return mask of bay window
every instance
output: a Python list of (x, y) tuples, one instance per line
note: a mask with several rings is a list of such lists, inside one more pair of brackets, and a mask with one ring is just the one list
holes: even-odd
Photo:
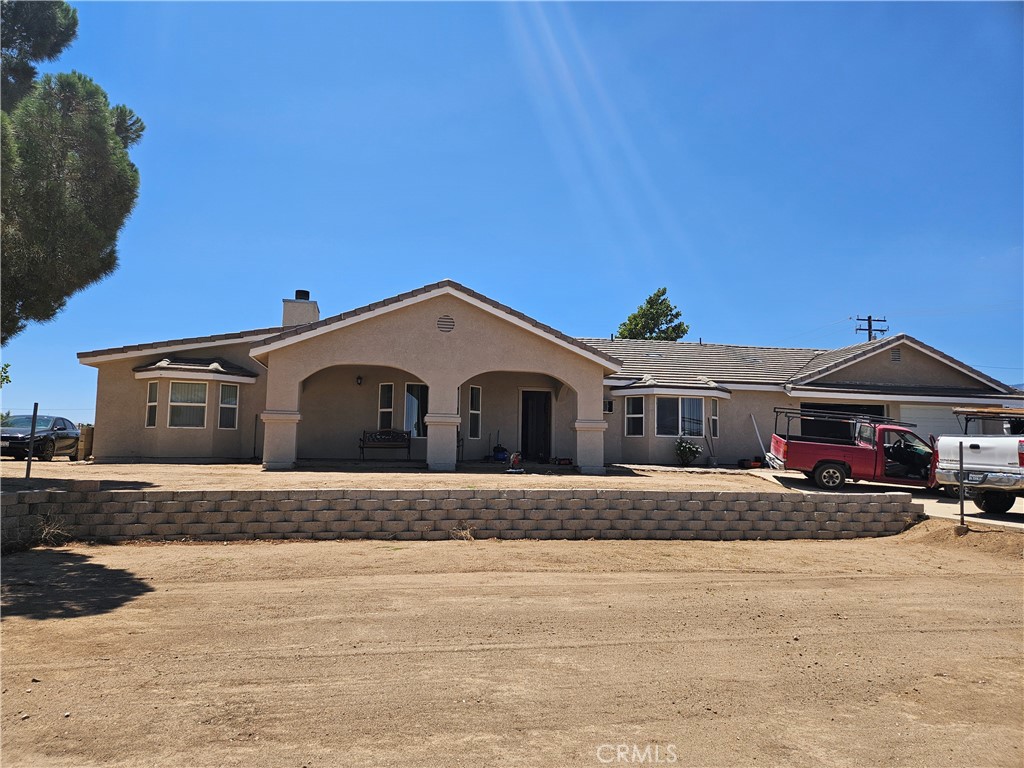
[(170, 389), (168, 426), (174, 428), (205, 428), (207, 393), (207, 383), (203, 382), (171, 381)]
[(656, 402), (656, 435), (661, 436), (678, 437), (676, 436), (704, 437), (704, 409), (703, 398), (677, 397), (657, 397)]
[(218, 420), (218, 427), (221, 429), (237, 429), (237, 418), (239, 389), (239, 385), (222, 383), (220, 386), (220, 404)]
[(641, 396), (630, 396), (625, 398), (626, 403), (625, 412), (625, 436), (644, 436), (644, 398)]

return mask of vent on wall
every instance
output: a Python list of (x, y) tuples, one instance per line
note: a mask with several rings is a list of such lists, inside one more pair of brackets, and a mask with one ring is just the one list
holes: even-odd
[(901, 348), (895, 348), (890, 351), (890, 358), (891, 362), (897, 363), (901, 362)]
[(439, 317), (436, 324), (439, 331), (443, 333), (448, 333), (455, 329), (455, 321), (450, 315), (444, 315)]

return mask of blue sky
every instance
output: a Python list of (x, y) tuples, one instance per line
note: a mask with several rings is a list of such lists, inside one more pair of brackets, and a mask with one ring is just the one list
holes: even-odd
[(832, 348), (864, 340), (851, 317), (870, 313), (1004, 382), (1024, 382), (1024, 232), (1023, 5), (1019, 3), (595, 3), (591, 4), (79, 3), (79, 39), (44, 71), (83, 71), (146, 120), (146, 137), (132, 152), (142, 178), (139, 202), (120, 239), (120, 268), (113, 276), (77, 295), (52, 323), (32, 326), (2, 350), (15, 381), (2, 390), (3, 409), (42, 411), (92, 421), (96, 371), (76, 363), (78, 351), (279, 324), (282, 298), (308, 288), (326, 316), (449, 277), (574, 336), (606, 336), (653, 291), (664, 284), (697, 338), (723, 343)]

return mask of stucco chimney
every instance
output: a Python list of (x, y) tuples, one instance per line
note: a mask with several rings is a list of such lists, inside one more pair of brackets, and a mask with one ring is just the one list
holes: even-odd
[(320, 318), (317, 302), (310, 300), (310, 293), (306, 290), (295, 290), (295, 299), (283, 299), (283, 313), (282, 326), (294, 326), (317, 322)]

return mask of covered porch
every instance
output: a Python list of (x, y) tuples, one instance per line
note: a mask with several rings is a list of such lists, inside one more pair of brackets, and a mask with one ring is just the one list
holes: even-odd
[[(291, 469), (299, 461), (359, 458), (359, 440), (368, 432), (389, 429), (409, 434), (408, 460), (425, 463), (430, 471), (454, 471), (459, 460), (478, 461), (491, 454), (497, 444), (534, 462), (566, 457), (585, 475), (605, 472), (603, 393), (604, 375), (617, 369), (617, 360), (453, 284), (438, 284), (379, 307), (372, 306), (264, 340), (250, 354), (267, 368), (267, 406), (262, 415), (265, 428), (263, 464), (266, 469)], [(404, 449), (375, 449), (373, 458), (392, 460), (406, 457)]]

